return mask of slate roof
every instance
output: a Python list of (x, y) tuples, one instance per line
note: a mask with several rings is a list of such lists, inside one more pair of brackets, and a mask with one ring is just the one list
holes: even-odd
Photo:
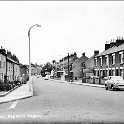
[(104, 51), (97, 55), (96, 57), (109, 54), (117, 52), (124, 50), (124, 44), (123, 44), (119, 46), (115, 46)]

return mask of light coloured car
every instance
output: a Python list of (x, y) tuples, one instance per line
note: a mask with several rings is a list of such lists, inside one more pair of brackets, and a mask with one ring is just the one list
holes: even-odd
[(50, 77), (51, 76), (47, 75), (43, 78), (46, 80), (50, 79)]
[(111, 76), (107, 77), (107, 80), (105, 82), (105, 89), (108, 90), (114, 90), (118, 89), (119, 90), (124, 89), (124, 81), (122, 77), (120, 76)]

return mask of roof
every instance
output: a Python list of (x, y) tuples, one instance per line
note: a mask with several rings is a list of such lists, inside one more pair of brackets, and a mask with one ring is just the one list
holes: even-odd
[(123, 45), (115, 46), (104, 51), (97, 55), (96, 57), (99, 56), (105, 55), (117, 52), (124, 50), (124, 44), (121, 44)]
[(81, 56), (81, 57), (75, 60), (74, 63), (86, 62), (89, 58), (86, 56)]
[(7, 56), (7, 60), (8, 60), (16, 64), (20, 64), (19, 63), (8, 57)]
[(92, 56), (86, 60), (86, 63), (91, 60), (94, 59), (95, 56), (94, 55)]

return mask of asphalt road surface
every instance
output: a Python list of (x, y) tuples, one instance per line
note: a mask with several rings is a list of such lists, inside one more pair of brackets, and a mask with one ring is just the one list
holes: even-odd
[(85, 123), (87, 124), (92, 123), (124, 123), (124, 91), (107, 91), (103, 88), (79, 85), (67, 83), (62, 83), (59, 81), (48, 80), (44, 80), (41, 78), (37, 78), (33, 80), (34, 96), (29, 98), (18, 100), (0, 104), (0, 122), (5, 123), (42, 123), (61, 123)]

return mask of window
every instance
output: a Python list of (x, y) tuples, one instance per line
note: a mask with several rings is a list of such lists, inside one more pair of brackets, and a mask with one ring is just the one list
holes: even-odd
[(109, 65), (109, 55), (106, 55), (105, 59), (106, 57), (106, 65)]
[(97, 58), (95, 58), (94, 63), (96, 67), (97, 65)]
[(7, 63), (3, 62), (3, 68), (5, 68), (5, 64)]
[(119, 54), (118, 60), (119, 58), (118, 62), (121, 63), (121, 54)]
[(107, 65), (107, 59), (106, 55), (104, 59), (105, 65)]
[(114, 76), (114, 70), (112, 70), (111, 73), (112, 76)]
[(98, 70), (97, 76), (99, 76), (99, 72)]
[(96, 73), (95, 69), (94, 71), (94, 75), (97, 76)]
[(85, 62), (81, 63), (81, 66), (84, 67), (85, 67)]
[(2, 73), (0, 73), (0, 78), (2, 81)]
[(124, 70), (120, 69), (120, 76), (123, 77), (123, 71)]
[(2, 62), (0, 60), (0, 68), (2, 68)]
[(116, 69), (116, 74), (114, 75), (119, 76), (119, 71), (120, 70)]
[(109, 70), (109, 76), (112, 76), (112, 72), (113, 71)]
[(103, 77), (106, 77), (106, 70), (103, 70)]
[(123, 52), (119, 52), (119, 63), (123, 63)]
[(115, 54), (112, 54), (112, 62), (111, 60), (113, 66), (115, 63)]
[(100, 58), (100, 66), (102, 66), (102, 55)]
[(3, 81), (3, 73), (1, 73), (1, 78)]

